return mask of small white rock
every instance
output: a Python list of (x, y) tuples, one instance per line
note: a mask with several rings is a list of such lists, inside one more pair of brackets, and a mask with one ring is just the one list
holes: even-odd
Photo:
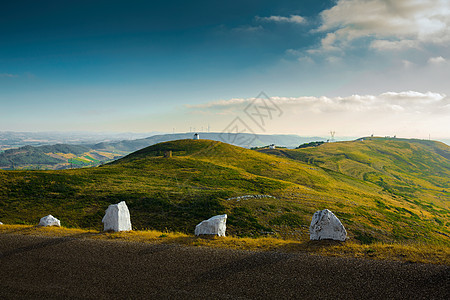
[(127, 206), (124, 200), (121, 203), (109, 205), (102, 220), (104, 224), (104, 231), (112, 230), (116, 232), (121, 231), (131, 231), (132, 229), (130, 214)]
[(212, 235), (225, 236), (227, 215), (223, 214), (224, 215), (219, 215), (209, 218), (211, 219), (205, 220), (203, 221), (196, 226), (195, 230), (195, 234), (196, 236), (204, 234), (207, 235)]
[(310, 240), (318, 240), (329, 239), (333, 240), (346, 241), (347, 233), (344, 227), (338, 218), (328, 209), (323, 209), (325, 210), (315, 212), (312, 219), (310, 227)]
[(60, 220), (59, 220), (51, 215), (47, 215), (47, 216), (41, 218), (39, 224), (37, 225), (42, 226), (61, 226), (60, 224)]

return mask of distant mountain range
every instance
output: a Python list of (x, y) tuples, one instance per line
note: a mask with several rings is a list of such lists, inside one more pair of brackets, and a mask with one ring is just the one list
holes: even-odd
[[(271, 135), (240, 133), (199, 133), (200, 139), (219, 141), (246, 148), (266, 146), (272, 144), (279, 146), (290, 148), (294, 148), (306, 142), (315, 141), (323, 141), (327, 138), (319, 137), (303, 137), (296, 135), (281, 135), (279, 134)], [(118, 142), (99, 143), (93, 146), (93, 149), (100, 149), (105, 150), (112, 149), (132, 152), (157, 143), (183, 139), (192, 139), (195, 133), (177, 133), (175, 134), (171, 134), (155, 135), (147, 138), (134, 140), (126, 140)]]
[(157, 134), (161, 134), (160, 132), (140, 133), (107, 133), (103, 132), (99, 133), (91, 132), (24, 132), (0, 131), (0, 150), (4, 150), (26, 146), (37, 146), (59, 144), (92, 144), (107, 141), (115, 141), (136, 139), (148, 137)]
[[(154, 135), (146, 138), (130, 140), (113, 141), (96, 143), (84, 143), (44, 145), (34, 146), (29, 145), (17, 148), (0, 151), (0, 168), (5, 169), (63, 169), (99, 165), (121, 157), (130, 153), (158, 143), (176, 140), (193, 138), (193, 133), (178, 133), (176, 134), (170, 134)], [(326, 138), (320, 137), (303, 137), (296, 135), (271, 135), (240, 133), (200, 133), (200, 139), (205, 139), (223, 142), (247, 148), (256, 147), (261, 147), (273, 144), (281, 147), (294, 148), (304, 143), (316, 141), (326, 141)]]

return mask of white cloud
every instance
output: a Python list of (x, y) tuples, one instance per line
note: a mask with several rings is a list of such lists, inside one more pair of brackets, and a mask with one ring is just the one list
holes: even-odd
[(339, 0), (335, 6), (321, 13), (322, 24), (317, 31), (328, 33), (322, 40), (322, 47), (323, 51), (333, 50), (337, 47), (344, 48), (356, 39), (369, 37), (374, 39), (369, 47), (379, 50), (395, 50), (407, 48), (418, 48), (422, 43), (444, 45), (450, 41), (450, 0), (431, 0), (427, 1), (413, 0)]
[(225, 107), (236, 106), (238, 105), (247, 103), (250, 99), (236, 98), (232, 98), (234, 99), (226, 100), (222, 100), (214, 101), (202, 104), (194, 105), (186, 105), (187, 108), (216, 108)]
[(447, 62), (447, 60), (441, 56), (437, 56), (439, 57), (433, 57), (429, 58), (428, 62), (431, 64), (441, 64)]
[[(445, 107), (448, 103), (448, 97), (444, 94), (429, 92), (424, 93), (413, 91), (406, 91), (402, 92), (387, 92), (377, 95), (353, 95), (345, 97), (309, 97), (305, 96), (301, 97), (271, 97), (272, 101), (277, 105), (287, 111), (307, 111), (315, 113), (344, 112), (380, 112), (415, 111), (420, 110), (425, 113), (434, 111), (438, 108)], [(240, 111), (252, 102), (256, 98), (235, 98), (228, 100), (219, 100), (197, 105), (186, 105), (187, 108), (193, 110), (208, 110), (215, 113), (232, 112), (236, 112)]]
[(423, 93), (414, 91), (407, 91), (403, 92), (388, 92), (380, 94), (380, 97), (385, 98), (397, 100), (420, 100), (428, 102), (433, 101), (440, 101), (447, 97), (445, 96), (447, 95), (443, 94), (430, 92)]
[(405, 59), (401, 61), (402, 64), (405, 69), (408, 69), (414, 66), (414, 65), (415, 64), (410, 61)]
[(256, 19), (259, 20), (269, 22), (288, 23), (292, 23), (301, 24), (306, 22), (305, 18), (302, 17), (298, 15), (291, 15), (288, 17), (280, 16), (260, 17), (257, 16)]
[(233, 32), (238, 33), (253, 33), (258, 32), (264, 29), (263, 28), (262, 26), (251, 26), (243, 25), (245, 26), (240, 26), (232, 29)]
[(322, 39), (321, 42), (322, 49), (326, 51), (340, 51), (341, 49), (335, 46), (334, 46), (336, 42), (337, 38), (337, 34), (335, 33), (328, 33), (325, 38)]
[(412, 40), (401, 40), (397, 41), (381, 40), (375, 40), (370, 43), (370, 48), (382, 51), (401, 50), (409, 48), (419, 48), (419, 44), (418, 41)]
[[(343, 97), (310, 97), (306, 96), (298, 97), (271, 97), (272, 102), (283, 112), (283, 117), (269, 120), (264, 132), (289, 132), (304, 135), (326, 135), (331, 129), (336, 130), (337, 134), (343, 136), (362, 136), (374, 133), (380, 135), (392, 135), (421, 138), (428, 137), (430, 133), (434, 136), (450, 137), (448, 130), (450, 126), (450, 98), (443, 94), (430, 92), (404, 91), (402, 92), (387, 92), (375, 95), (354, 95)], [(214, 101), (197, 105), (187, 106), (189, 113), (201, 112), (207, 118), (225, 126), (232, 118), (239, 116), (251, 126), (256, 127), (246, 116), (243, 112), (245, 108), (253, 103), (254, 98), (234, 98), (236, 99)]]

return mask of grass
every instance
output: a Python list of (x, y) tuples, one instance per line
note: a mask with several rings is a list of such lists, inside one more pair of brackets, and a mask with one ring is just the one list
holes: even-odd
[(318, 147), (292, 150), (282, 150), (282, 154), (296, 160), (303, 161), (356, 178), (379, 185), (385, 191), (395, 196), (406, 197), (415, 197), (420, 194), (421, 198), (429, 202), (437, 202), (449, 209), (449, 201), (442, 201), (448, 193), (449, 186), (450, 162), (449, 164), (450, 151), (448, 146), (442, 143), (430, 141), (398, 139), (367, 138), (363, 141), (358, 141), (322, 144)]
[(11, 170), (53, 170), (97, 166), (104, 162), (108, 162), (117, 157), (122, 156), (129, 153), (122, 151), (103, 151), (91, 150), (83, 146), (71, 145), (55, 145), (51, 146), (44, 146), (34, 147), (28, 146), (17, 149), (12, 149), (5, 153), (0, 152), (0, 168)]
[(71, 237), (106, 240), (160, 244), (174, 244), (178, 245), (254, 251), (276, 251), (292, 253), (305, 253), (313, 255), (320, 255), (338, 257), (349, 257), (397, 261), (413, 263), (426, 263), (450, 265), (450, 251), (448, 247), (436, 245), (432, 246), (419, 244), (377, 243), (367, 245), (361, 244), (354, 240), (344, 242), (328, 241), (299, 241), (270, 238), (257, 238), (223, 237), (198, 237), (182, 233), (151, 230), (120, 232), (102, 232), (95, 230), (91, 230), (57, 227), (43, 227), (24, 225), (0, 225), (0, 233), (53, 237)]
[[(448, 149), (438, 143), (376, 139), (371, 141), (334, 143), (296, 150), (274, 149), (271, 153), (285, 154), (283, 158), (214, 141), (202, 140), (182, 140), (158, 144), (139, 151), (113, 163), (94, 168), (56, 171), (0, 171), (0, 221), (10, 224), (36, 224), (42, 216), (51, 214), (61, 220), (63, 226), (98, 230), (102, 228), (101, 220), (109, 204), (125, 201), (129, 207), (134, 228), (190, 233), (200, 221), (219, 214), (228, 213), (228, 233), (238, 237), (273, 237), (303, 241), (307, 233), (307, 227), (314, 212), (326, 208), (332, 210), (342, 221), (350, 237), (368, 245), (377, 243), (410, 242), (432, 245), (439, 244), (450, 246), (449, 171), (449, 161), (445, 156)], [(225, 200), (232, 197), (251, 194), (268, 194), (276, 198)], [(164, 151), (172, 150), (173, 158), (163, 158)]]
[[(355, 201), (353, 207), (349, 207), (339, 198), (338, 213), (353, 217), (345, 220), (357, 225), (350, 230), (362, 240), (374, 240), (383, 239), (387, 231), (391, 233), (394, 239), (398, 241), (410, 239), (420, 240), (426, 243), (431, 240), (437, 231), (443, 229), (447, 235), (449, 228), (447, 224), (450, 214), (450, 160), (450, 147), (440, 142), (420, 140), (373, 138), (365, 138), (364, 141), (355, 141), (332, 143), (326, 143), (313, 148), (261, 151), (275, 155), (306, 163), (324, 170), (331, 176), (341, 181), (345, 181), (353, 186), (357, 185), (356, 180), (377, 185), (387, 197), (374, 197), (372, 201)], [(368, 227), (373, 234), (363, 234)], [(340, 194), (349, 194), (343, 189)]]

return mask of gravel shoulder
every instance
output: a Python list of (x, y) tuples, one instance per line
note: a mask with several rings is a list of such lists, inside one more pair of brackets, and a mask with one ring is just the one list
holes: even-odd
[(450, 266), (345, 258), (323, 257), (299, 253), (260, 252), (153, 244), (85, 239), (82, 234), (78, 236), (55, 238), (9, 234), (0, 234), (0, 299), (39, 299), (43, 298), (88, 299), (115, 299), (134, 298), (157, 299), (201, 299), (213, 297), (219, 299), (312, 299), (332, 297), (338, 299), (450, 299)]

